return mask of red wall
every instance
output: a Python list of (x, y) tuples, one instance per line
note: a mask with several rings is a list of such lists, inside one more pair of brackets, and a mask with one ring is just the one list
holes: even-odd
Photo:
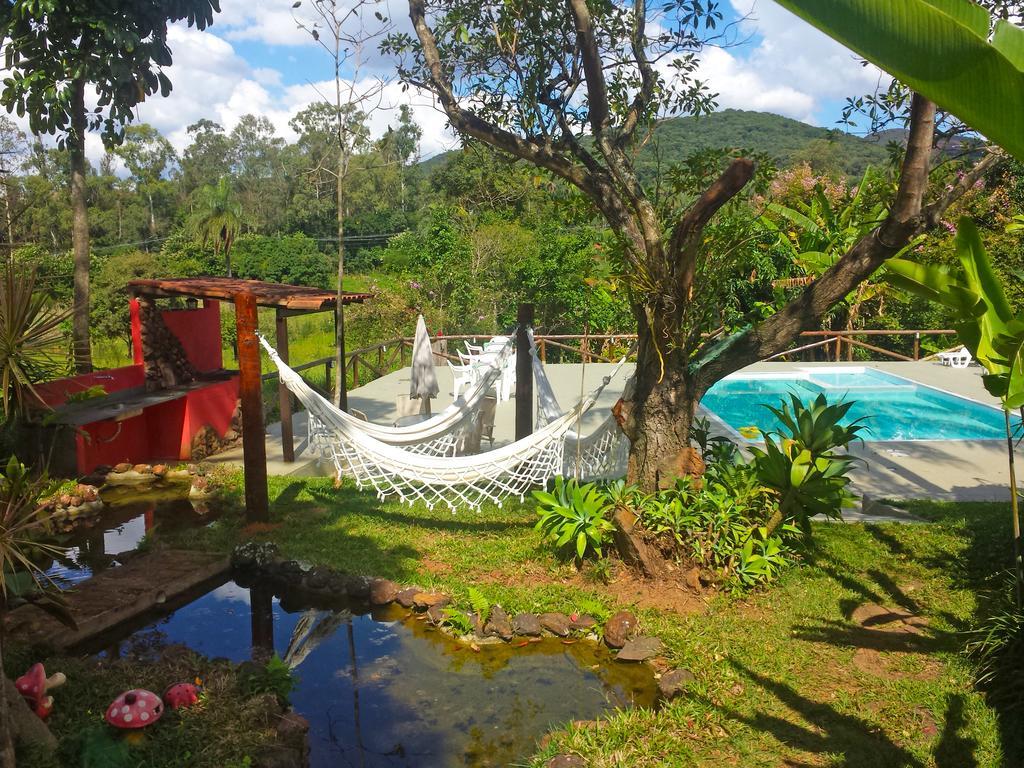
[[(203, 307), (192, 310), (166, 310), (162, 312), (163, 319), (168, 328), (180, 341), (190, 362), (200, 372), (218, 371), (223, 368), (220, 321), (220, 303), (216, 301), (204, 301)], [(130, 303), (130, 315), (132, 330), (134, 357), (136, 363), (142, 363), (141, 337), (138, 302), (135, 298)]]
[(203, 307), (193, 310), (167, 310), (162, 313), (165, 324), (180, 339), (189, 360), (199, 372), (217, 371), (223, 368), (220, 319), (220, 304), (216, 301), (205, 301)]
[(76, 439), (79, 474), (85, 475), (101, 464), (113, 465), (123, 462), (134, 463), (187, 460), (191, 459), (191, 443), (194, 436), (203, 426), (208, 425), (220, 436), (228, 430), (238, 397), (238, 376), (224, 381), (213, 383), (191, 391), (175, 400), (147, 407), (141, 415), (118, 422), (107, 420), (87, 425)]
[(35, 389), (42, 402), (51, 407), (63, 404), (70, 395), (83, 391), (93, 386), (101, 385), (107, 393), (144, 385), (144, 371), (141, 365), (134, 365), (120, 368), (104, 370), (56, 380), (35, 385)]

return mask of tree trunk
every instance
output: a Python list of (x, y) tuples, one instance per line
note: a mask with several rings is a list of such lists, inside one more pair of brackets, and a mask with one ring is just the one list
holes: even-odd
[(73, 271), (73, 297), (72, 336), (75, 367), (78, 374), (92, 371), (89, 322), (90, 303), (89, 290), (90, 248), (87, 203), (85, 143), (86, 129), (86, 119), (84, 99), (85, 81), (80, 79), (75, 82), (72, 106), (71, 129), (67, 144), (70, 157), (71, 175), (72, 233), (74, 266)]
[(345, 252), (344, 239), (344, 208), (345, 152), (344, 147), (339, 144), (339, 149), (336, 184), (337, 206), (337, 227), (338, 249), (336, 326), (335, 375), (336, 379), (333, 396), (335, 406), (347, 412), (347, 378), (345, 350), (345, 330), (343, 297), (344, 263)]
[[(15, 768), (15, 757), (7, 695), (5, 690), (0, 689), (0, 768)], [(7, 685), (3, 668), (4, 632), (3, 621), (6, 610), (0, 605), (0, 685)], [(0, 601), (4, 600), (0, 596)]]
[(690, 474), (703, 474), (703, 464), (698, 453), (690, 445), (690, 431), (698, 402), (703, 394), (686, 371), (686, 358), (677, 350), (665, 349), (668, 345), (663, 342), (660, 349), (655, 346), (653, 336), (645, 321), (641, 321), (637, 365), (632, 392), (625, 395), (620, 408), (620, 424), (631, 443), (627, 480), (648, 492), (670, 485), (679, 477)]
[(151, 193), (147, 193), (148, 206), (149, 210), (149, 233), (151, 238), (156, 238), (157, 234), (157, 230), (152, 195)]

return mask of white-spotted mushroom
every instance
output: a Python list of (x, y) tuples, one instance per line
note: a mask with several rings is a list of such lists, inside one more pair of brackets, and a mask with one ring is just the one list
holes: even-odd
[(160, 718), (163, 713), (163, 704), (159, 696), (150, 691), (142, 689), (133, 689), (122, 694), (109, 706), (105, 716), (106, 721), (112, 726), (123, 729), (137, 729), (146, 727)]

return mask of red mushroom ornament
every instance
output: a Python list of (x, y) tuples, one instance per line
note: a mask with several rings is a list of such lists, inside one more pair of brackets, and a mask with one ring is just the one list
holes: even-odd
[(122, 694), (109, 706), (104, 719), (112, 726), (122, 729), (136, 729), (143, 728), (157, 721), (163, 713), (163, 704), (160, 698), (153, 692), (142, 689), (133, 689)]
[(35, 713), (44, 720), (52, 711), (53, 703), (53, 697), (48, 695), (48, 689), (57, 687), (67, 681), (64, 674), (59, 672), (47, 678), (43, 664), (35, 663), (26, 673), (15, 681), (15, 686)]
[(187, 708), (195, 704), (199, 701), (197, 686), (191, 683), (181, 682), (170, 686), (165, 692), (163, 698), (165, 705), (169, 708), (175, 710), (181, 708)]

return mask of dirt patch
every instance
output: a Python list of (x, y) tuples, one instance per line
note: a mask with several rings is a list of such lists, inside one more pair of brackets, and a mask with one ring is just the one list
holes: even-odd
[(420, 560), (420, 567), (427, 572), (434, 575), (441, 575), (451, 572), (452, 567), (449, 563), (428, 557), (425, 557)]
[(941, 664), (931, 659), (925, 659), (919, 670), (911, 671), (901, 668), (901, 662), (905, 664), (905, 658), (897, 659), (879, 650), (872, 648), (859, 648), (853, 656), (852, 663), (859, 671), (875, 676), (888, 679), (910, 679), (924, 681), (932, 681), (938, 679), (942, 672)]
[(605, 588), (606, 592), (620, 604), (635, 605), (642, 609), (670, 610), (682, 615), (706, 612), (707, 603), (705, 598), (687, 588), (682, 582), (665, 579), (659, 580), (648, 580), (640, 578), (623, 568)]
[(866, 603), (856, 607), (851, 616), (851, 620), (863, 628), (884, 632), (919, 635), (928, 624), (928, 619), (900, 608), (891, 608), (882, 606), (876, 603)]

